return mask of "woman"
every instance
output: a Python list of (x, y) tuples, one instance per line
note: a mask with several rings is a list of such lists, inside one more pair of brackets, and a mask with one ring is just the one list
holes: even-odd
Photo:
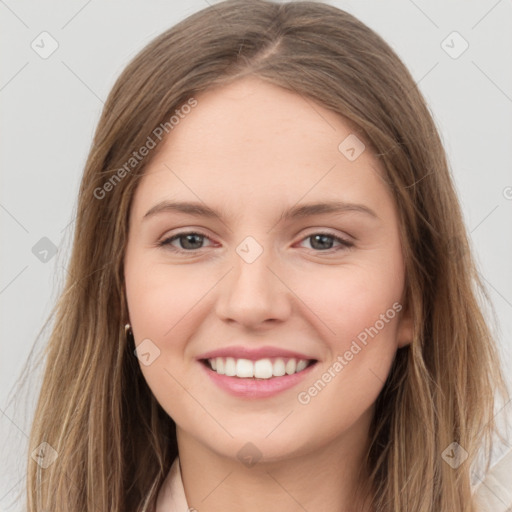
[(40, 447), (39, 459), (28, 466), (28, 510), (200, 510), (317, 510), (450, 512), (482, 510), (473, 492), (471, 467), (482, 450), (487, 459), (492, 446), (496, 393), (508, 398), (495, 346), (475, 295), (481, 287), (443, 148), (430, 113), (409, 72), (384, 40), (352, 16), (331, 6), (308, 2), (274, 4), (263, 0), (221, 2), (187, 18), (151, 42), (122, 72), (105, 105), (82, 179), (69, 279), (60, 301), (47, 353), (48, 361), (31, 435), (31, 448)]

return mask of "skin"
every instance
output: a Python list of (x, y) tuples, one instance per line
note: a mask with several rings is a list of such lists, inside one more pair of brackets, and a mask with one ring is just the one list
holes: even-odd
[[(126, 296), (136, 346), (147, 338), (161, 353), (150, 365), (140, 367), (157, 400), (176, 423), (181, 471), (188, 505), (202, 512), (232, 511), (353, 511), (360, 499), (354, 487), (367, 476), (361, 468), (375, 402), (383, 386), (397, 349), (412, 340), (412, 322), (402, 301), (404, 290), (404, 269), (396, 206), (382, 178), (382, 170), (368, 148), (352, 162), (337, 147), (353, 131), (343, 118), (312, 101), (251, 76), (195, 96), (199, 104), (172, 130), (159, 148), (138, 187), (131, 206), (129, 236), (125, 261)], [(254, 347), (266, 345), (299, 351), (319, 360), (312, 372), (297, 386), (266, 399), (248, 399), (231, 396), (212, 383), (195, 358), (206, 351), (236, 345)], [(313, 385), (351, 345), (357, 335), (374, 324), (396, 301), (404, 306), (307, 405), (298, 402), (298, 394)], [(291, 206), (337, 199), (367, 205), (379, 218), (359, 212), (325, 213), (279, 222), (282, 210)], [(142, 220), (147, 211), (162, 200), (197, 201), (223, 213), (225, 221), (173, 211), (161, 212)], [(248, 264), (235, 250), (247, 236), (253, 237), (264, 250), (254, 262)], [(252, 468), (242, 464), (236, 454), (249, 441), (261, 452), (261, 459)], [(325, 231), (354, 243), (349, 249), (330, 237), (323, 246), (311, 236)], [(159, 247), (157, 243), (179, 233), (198, 231), (207, 237), (174, 239), (173, 244)]]

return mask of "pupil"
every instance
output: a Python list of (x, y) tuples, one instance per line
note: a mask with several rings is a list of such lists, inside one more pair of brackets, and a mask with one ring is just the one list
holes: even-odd
[[(196, 248), (200, 248), (201, 242), (201, 235), (193, 234), (188, 234), (190, 235), (185, 235), (185, 246), (184, 248), (194, 249)], [(192, 240), (195, 238), (196, 240), (196, 246), (198, 243), (199, 247), (195, 247), (194, 244), (194, 242), (192, 241), (192, 246), (194, 247), (187, 247), (189, 240), (192, 239)]]
[[(313, 241), (312, 246), (320, 249), (328, 249), (332, 248), (332, 237), (329, 235), (324, 235), (320, 234), (311, 236)], [(200, 248), (202, 237), (202, 235), (194, 234), (188, 234), (183, 237), (185, 240), (184, 248), (193, 249)], [(189, 242), (193, 246), (191, 247), (189, 246)], [(320, 245), (315, 247), (315, 243), (316, 244)]]
[[(315, 242), (319, 240), (320, 240), (327, 244), (328, 248), (324, 245), (323, 247), (321, 242), (320, 247), (316, 247), (316, 248), (325, 249), (330, 249), (332, 246), (332, 240), (330, 236), (328, 235), (315, 235), (312, 237)], [(313, 242), (313, 248), (315, 244)]]

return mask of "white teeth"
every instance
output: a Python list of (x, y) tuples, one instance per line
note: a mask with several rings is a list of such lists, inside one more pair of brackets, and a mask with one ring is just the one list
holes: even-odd
[(285, 370), (288, 375), (292, 374), (296, 372), (296, 360), (294, 359), (290, 359), (286, 364)]
[(273, 365), (273, 369), (272, 372), (274, 376), (284, 376), (286, 372), (284, 359), (280, 358), (278, 358), (274, 361)]
[(224, 368), (225, 375), (230, 376), (235, 376), (237, 372), (236, 371), (236, 363), (234, 358), (226, 358), (226, 360)]
[(273, 369), (272, 362), (268, 359), (264, 359), (254, 362), (254, 375), (256, 378), (267, 379), (272, 377), (273, 373)]
[(254, 365), (252, 361), (245, 359), (238, 359), (236, 362), (236, 376), (243, 378), (252, 378), (254, 375)]
[(298, 360), (293, 358), (286, 360), (282, 358), (271, 359), (267, 358), (254, 361), (246, 359), (237, 359), (230, 357), (225, 358), (221, 357), (211, 359), (207, 359), (212, 370), (219, 374), (229, 376), (235, 376), (241, 378), (248, 378), (267, 379), (297, 373), (305, 369), (308, 365), (309, 360)]
[(307, 361), (303, 360), (299, 360), (297, 364), (296, 371), (299, 372), (305, 369), (307, 365)]

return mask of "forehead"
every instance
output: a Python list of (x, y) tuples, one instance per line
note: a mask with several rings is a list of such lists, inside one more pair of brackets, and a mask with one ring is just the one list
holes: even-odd
[(295, 154), (314, 154), (315, 144), (321, 152), (330, 147), (329, 153), (339, 155), (338, 144), (354, 132), (351, 122), (304, 96), (254, 77), (247, 77), (224, 86), (203, 92), (196, 96), (197, 106), (184, 116), (168, 135), (161, 150), (176, 153), (193, 151), (193, 156), (198, 157), (222, 153), (228, 156), (234, 155), (238, 157), (247, 153), (264, 159), (269, 149), (273, 150), (272, 157), (280, 154), (287, 159), (292, 159)]
[(165, 138), (147, 169), (136, 193), (137, 204), (148, 203), (172, 197), (231, 203), (268, 204), (273, 201), (295, 204), (303, 197), (309, 200), (322, 199), (346, 199), (359, 200), (389, 195), (381, 176), (380, 164), (344, 118), (307, 98), (254, 77), (250, 77), (196, 95), (197, 105), (186, 114)]

